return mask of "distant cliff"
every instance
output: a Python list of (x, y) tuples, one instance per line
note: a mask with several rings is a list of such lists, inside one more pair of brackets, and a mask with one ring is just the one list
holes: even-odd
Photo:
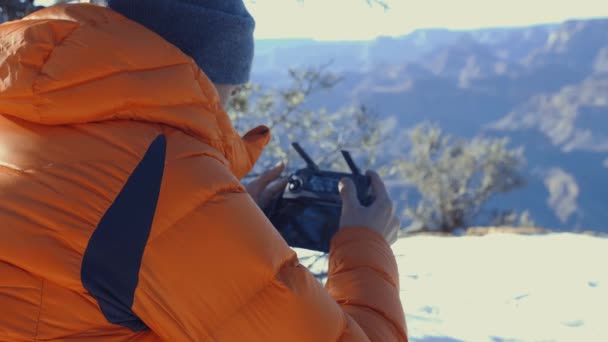
[(507, 136), (516, 144), (524, 147), (528, 162), (527, 175), (530, 181), (525, 189), (495, 199), (493, 205), (520, 210), (530, 210), (535, 221), (543, 226), (572, 230), (594, 229), (603, 231), (608, 218), (608, 116), (608, 19), (570, 21), (559, 25), (543, 25), (519, 28), (486, 29), (473, 31), (420, 30), (399, 38), (380, 38), (373, 41), (349, 42), (316, 42), (312, 40), (263, 41), (257, 43), (257, 55), (254, 67), (254, 80), (272, 86), (280, 86), (285, 79), (287, 67), (322, 65), (332, 60), (331, 68), (342, 74), (345, 80), (330, 93), (317, 95), (312, 99), (313, 105), (335, 109), (353, 102), (366, 104), (394, 124), (395, 129), (403, 130), (423, 120), (434, 121), (450, 133), (469, 137), (479, 135)]

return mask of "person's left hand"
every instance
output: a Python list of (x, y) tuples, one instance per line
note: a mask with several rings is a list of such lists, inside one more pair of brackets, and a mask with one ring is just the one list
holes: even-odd
[(271, 203), (271, 201), (278, 197), (280, 193), (285, 187), (287, 183), (287, 178), (280, 178), (281, 175), (285, 168), (285, 164), (281, 162), (274, 167), (264, 173), (246, 186), (247, 191), (260, 208), (263, 210)]

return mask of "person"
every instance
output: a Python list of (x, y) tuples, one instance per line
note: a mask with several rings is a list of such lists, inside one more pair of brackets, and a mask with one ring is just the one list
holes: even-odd
[(397, 265), (389, 244), (395, 241), (398, 227), (391, 201), (378, 174), (370, 173), (376, 200), (370, 208), (359, 205), (352, 182), (345, 181), (340, 187), (344, 205), (339, 231), (332, 241), (326, 287), (313, 277), (265, 217), (254, 198), (261, 204), (278, 190), (271, 185), (283, 169), (279, 165), (249, 186), (250, 195), (240, 181), (251, 169), (270, 137), (269, 129), (261, 125), (241, 137), (235, 131), (223, 107), (235, 86), (248, 81), (253, 55), (254, 22), (241, 0), (110, 0), (109, 8), (88, 4), (61, 5), (38, 11), (23, 19), (0, 25), (0, 294), (0, 341), (407, 341), (406, 321), (400, 301)]

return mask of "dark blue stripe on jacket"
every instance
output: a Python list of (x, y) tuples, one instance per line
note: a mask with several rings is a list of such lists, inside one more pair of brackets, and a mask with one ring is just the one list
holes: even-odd
[(166, 146), (166, 139), (162, 135), (155, 139), (113, 203), (107, 211), (90, 239), (82, 261), (81, 279), (84, 286), (97, 301), (104, 315), (109, 322), (127, 327), (135, 331), (139, 331), (149, 329), (132, 310), (134, 295), (138, 282), (138, 277), (144, 250), (148, 240), (158, 200), (164, 169)]

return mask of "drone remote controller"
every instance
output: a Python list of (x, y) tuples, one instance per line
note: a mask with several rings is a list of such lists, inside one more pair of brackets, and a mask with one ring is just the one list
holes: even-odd
[(338, 188), (339, 181), (344, 178), (351, 178), (356, 187), (358, 198), (362, 205), (367, 206), (373, 202), (371, 183), (368, 176), (361, 174), (350, 155), (348, 151), (341, 151), (352, 173), (345, 173), (321, 170), (301, 147), (298, 143), (292, 143), (293, 147), (306, 162), (307, 167), (296, 171), (288, 177), (288, 183), (281, 196), (268, 207), (266, 214), (275, 227), (281, 234), (290, 246), (325, 252), (329, 251), (331, 240), (338, 230), (342, 207), (342, 202)]

